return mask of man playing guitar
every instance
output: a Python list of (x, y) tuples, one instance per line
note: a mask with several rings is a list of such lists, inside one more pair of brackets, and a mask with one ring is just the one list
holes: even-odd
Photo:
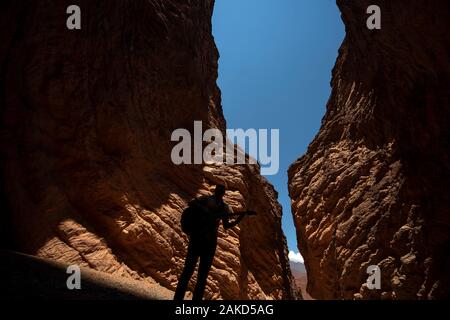
[[(225, 193), (225, 187), (222, 185), (217, 185), (215, 189), (214, 195), (197, 198), (191, 201), (189, 205), (195, 212), (195, 224), (189, 234), (189, 246), (184, 268), (179, 280), (175, 293), (174, 300), (183, 300), (187, 287), (189, 281), (195, 269), (198, 260), (200, 260), (196, 286), (193, 295), (193, 300), (202, 300), (206, 284), (208, 274), (212, 264), (216, 249), (217, 244), (218, 230), (221, 220), (225, 230), (233, 227), (241, 221), (245, 215), (253, 215), (257, 213), (251, 211), (247, 211), (239, 213), (233, 213), (232, 209), (222, 200)], [(238, 216), (235, 220), (230, 222), (229, 218), (233, 216)]]

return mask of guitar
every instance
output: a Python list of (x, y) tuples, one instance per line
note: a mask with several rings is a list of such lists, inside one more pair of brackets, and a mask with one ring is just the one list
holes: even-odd
[[(216, 219), (220, 219), (228, 217), (244, 216), (246, 215), (250, 216), (257, 215), (257, 212), (252, 210), (246, 210), (244, 211), (237, 212), (231, 213), (227, 213), (216, 216), (215, 215)], [(208, 212), (209, 210), (206, 206), (200, 202), (199, 202), (197, 198), (195, 198), (195, 199), (189, 202), (189, 207), (200, 209), (201, 211)]]
[(247, 215), (249, 216), (253, 216), (257, 215), (257, 212), (252, 210), (245, 210), (247, 211), (243, 211), (237, 212), (224, 214), (216, 216), (216, 219), (221, 219), (229, 217), (243, 216)]

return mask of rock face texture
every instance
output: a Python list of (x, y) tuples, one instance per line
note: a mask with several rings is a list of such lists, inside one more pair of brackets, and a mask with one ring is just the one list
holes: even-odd
[(221, 230), (217, 253), (207, 286), (206, 299), (291, 299), (296, 297), (287, 254), (286, 241), (281, 229), (281, 210), (275, 190), (259, 173), (258, 166), (174, 165), (170, 157), (175, 142), (171, 142), (172, 131), (178, 128), (193, 130), (193, 120), (203, 121), (203, 128), (217, 128), (224, 131), (226, 126), (221, 107), (220, 92), (216, 85), (218, 53), (211, 34), (212, 1), (153, 0), (113, 1), (77, 1), (81, 11), (81, 30), (67, 30), (66, 25), (68, 1), (43, 1), (35, 2), (2, 1), (0, 8), (0, 69), (2, 209), (2, 246), (42, 257), (80, 265), (115, 275), (155, 283), (174, 291), (184, 260), (188, 239), (181, 231), (179, 222), (181, 211), (193, 196), (210, 193), (217, 182), (229, 187), (225, 198), (234, 210), (251, 209), (258, 211), (258, 216), (244, 219), (240, 226), (226, 232)]
[[(320, 131), (304, 155), (289, 168), (289, 188), (300, 250), (304, 258), (308, 275), (308, 291), (316, 299), (379, 299), (428, 299), (449, 297), (450, 243), (450, 220), (449, 199), (450, 167), (449, 154), (450, 146), (448, 90), (449, 86), (448, 33), (449, 10), (447, 1), (376, 1), (382, 11), (382, 29), (370, 31), (366, 27), (366, 10), (373, 1), (338, 0), (346, 30), (346, 37), (340, 49), (332, 80), (332, 92)], [(381, 270), (381, 290), (368, 290), (366, 267), (377, 264)]]

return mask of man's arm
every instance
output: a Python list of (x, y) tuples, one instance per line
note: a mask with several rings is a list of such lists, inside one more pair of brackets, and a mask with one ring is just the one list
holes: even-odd
[[(232, 222), (230, 222), (229, 217), (225, 217), (222, 219), (224, 228), (226, 230), (231, 228), (237, 225), (243, 219), (244, 215), (240, 215)], [(233, 213), (232, 209), (227, 206), (226, 213), (229, 214)]]

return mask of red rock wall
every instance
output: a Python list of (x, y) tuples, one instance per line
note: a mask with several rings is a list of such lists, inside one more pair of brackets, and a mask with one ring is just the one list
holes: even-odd
[(296, 297), (288, 262), (286, 241), (281, 228), (281, 210), (274, 188), (260, 175), (257, 166), (174, 166), (170, 159), (172, 131), (177, 128), (193, 128), (193, 120), (202, 120), (204, 128), (225, 129), (219, 90), (216, 85), (218, 53), (211, 34), (212, 1), (153, 0), (113, 1), (78, 1), (81, 11), (81, 30), (68, 30), (66, 9), (71, 1), (43, 1), (30, 2), (2, 1), (0, 15), (0, 69), (2, 207), (3, 246), (43, 257), (86, 266), (115, 275), (156, 283), (173, 290), (183, 266), (187, 240), (179, 226), (180, 213), (192, 196), (211, 192), (215, 183), (225, 183), (229, 190), (225, 198), (235, 210), (248, 208), (259, 211), (258, 217), (246, 218), (242, 224), (227, 233), (221, 231), (217, 254), (208, 283), (206, 297), (232, 299), (288, 299)]
[[(347, 32), (333, 72), (332, 92), (319, 133), (309, 147), (307, 152), (289, 168), (289, 186), (300, 251), (305, 259), (308, 276), (308, 290), (314, 298), (324, 299), (357, 298), (421, 299), (449, 297), (450, 244), (449, 175), (449, 115), (450, 109), (448, 101), (449, 71), (448, 49), (449, 9), (447, 1), (393, 1), (337, 0)], [(366, 28), (366, 8), (372, 4), (380, 5), (382, 14), (382, 29), (371, 31)], [(378, 265), (381, 269), (381, 290), (368, 290), (366, 268), (370, 265)]]

